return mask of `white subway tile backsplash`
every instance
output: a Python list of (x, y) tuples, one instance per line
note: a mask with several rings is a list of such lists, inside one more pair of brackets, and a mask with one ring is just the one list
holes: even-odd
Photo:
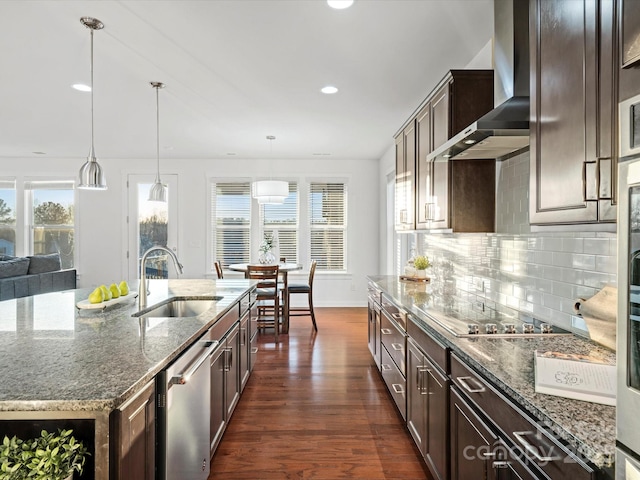
[(581, 319), (572, 313), (575, 298), (590, 298), (607, 284), (616, 284), (616, 234), (608, 232), (531, 232), (528, 217), (529, 154), (524, 154), (500, 163), (499, 170), (496, 219), (498, 234), (417, 234), (418, 247), (434, 261), (434, 284), (451, 285), (454, 281), (457, 289), (470, 292), (474, 302), (484, 303), (486, 308), (498, 309), (509, 307), (560, 327), (585, 334)]

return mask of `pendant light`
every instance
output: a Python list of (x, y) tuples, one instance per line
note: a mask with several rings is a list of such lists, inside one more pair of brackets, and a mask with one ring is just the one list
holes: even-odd
[(94, 146), (94, 104), (93, 100), (94, 96), (93, 89), (93, 38), (94, 30), (99, 30), (105, 27), (101, 21), (91, 17), (82, 17), (80, 20), (83, 25), (90, 30), (91, 44), (90, 78), (91, 96), (91, 146), (88, 158), (79, 171), (79, 175), (80, 179), (78, 188), (82, 189), (101, 190), (107, 189), (106, 179), (102, 169), (95, 155)]
[[(287, 181), (269, 180), (258, 181), (252, 183), (252, 196), (257, 200), (259, 204), (282, 204), (289, 194), (289, 185)], [(275, 136), (270, 135), (266, 137), (270, 142), (270, 158), (272, 155), (272, 142), (275, 138)]]
[(160, 169), (159, 144), (160, 146), (159, 137), (159, 89), (164, 88), (164, 84), (160, 82), (149, 82), (156, 91), (156, 106), (157, 146), (157, 172), (155, 181), (150, 190), (148, 201), (159, 202), (166, 202), (167, 190), (165, 186), (161, 183), (160, 176)]

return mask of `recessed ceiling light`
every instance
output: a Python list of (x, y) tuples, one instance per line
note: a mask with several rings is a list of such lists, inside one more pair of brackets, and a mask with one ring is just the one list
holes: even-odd
[(45, 155), (46, 153), (47, 152), (37, 151), (33, 151), (35, 152), (31, 152), (37, 155)]
[(91, 91), (91, 87), (87, 85), (83, 84), (73, 84), (72, 87), (73, 88), (79, 91), (84, 92), (89, 92)]
[(233, 156), (238, 155), (234, 152), (229, 152), (225, 154), (229, 156)]
[(329, 85), (324, 87), (321, 90), (322, 93), (327, 94), (334, 94), (338, 92), (338, 88), (334, 86)]
[(335, 9), (345, 9), (349, 7), (353, 4), (353, 0), (327, 0), (327, 4), (331, 7)]

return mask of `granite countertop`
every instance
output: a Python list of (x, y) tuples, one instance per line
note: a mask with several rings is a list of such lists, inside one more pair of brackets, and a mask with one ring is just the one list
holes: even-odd
[(195, 317), (142, 319), (130, 316), (138, 310), (138, 301), (134, 297), (137, 285), (132, 283), (131, 298), (103, 310), (78, 310), (75, 303), (86, 298), (92, 289), (81, 289), (50, 293), (0, 302), (0, 367), (4, 373), (0, 391), (0, 412), (33, 411), (110, 411), (116, 408), (148, 383), (163, 367), (167, 365), (207, 330), (215, 321), (252, 288), (254, 282), (249, 280), (225, 280), (180, 279), (176, 280), (149, 280), (149, 307), (173, 297), (192, 298), (212, 296), (222, 297), (209, 310)]
[[(373, 282), (396, 303), (411, 313), (410, 318), (423, 329), (449, 348), (468, 364), (473, 367), (508, 397), (539, 420), (558, 438), (598, 467), (611, 467), (615, 457), (615, 407), (538, 393), (534, 392), (534, 351), (555, 351), (592, 356), (606, 363), (615, 364), (616, 358), (614, 352), (577, 335), (557, 336), (545, 338), (489, 338), (485, 336), (474, 338), (455, 337), (429, 317), (429, 307), (424, 304), (425, 296), (415, 295), (416, 285), (400, 282), (397, 276), (368, 276), (369, 280)], [(416, 297), (423, 303), (416, 304)]]

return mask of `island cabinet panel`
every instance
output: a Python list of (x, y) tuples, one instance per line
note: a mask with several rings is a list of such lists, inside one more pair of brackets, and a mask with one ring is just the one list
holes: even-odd
[(617, 166), (615, 114), (617, 104), (614, 5), (612, 0), (579, 0), (568, 2), (561, 0), (532, 0), (530, 4), (531, 110), (530, 137), (530, 223), (536, 225), (611, 222), (615, 221), (615, 173)]
[[(491, 179), (488, 184), (483, 175), (482, 181), (473, 182), (484, 191), (480, 199), (472, 192), (454, 188), (458, 183), (461, 175), (465, 175), (471, 166), (471, 172), (476, 164), (464, 161), (442, 162), (427, 161), (427, 155), (493, 108), (493, 70), (452, 70), (444, 78), (416, 115), (416, 190), (415, 221), (417, 229), (453, 229), (461, 232), (494, 231), (495, 193), (495, 162), (492, 161)], [(462, 211), (465, 215), (460, 217)]]
[(111, 459), (110, 476), (111, 480), (153, 480), (155, 476), (155, 447), (156, 443), (155, 424), (156, 391), (154, 380), (143, 388), (138, 394), (112, 413), (111, 418)]
[(412, 230), (415, 228), (414, 215), (415, 169), (416, 149), (416, 142), (415, 121), (412, 120), (395, 139), (396, 168), (395, 189), (395, 227), (397, 231), (408, 230)]

